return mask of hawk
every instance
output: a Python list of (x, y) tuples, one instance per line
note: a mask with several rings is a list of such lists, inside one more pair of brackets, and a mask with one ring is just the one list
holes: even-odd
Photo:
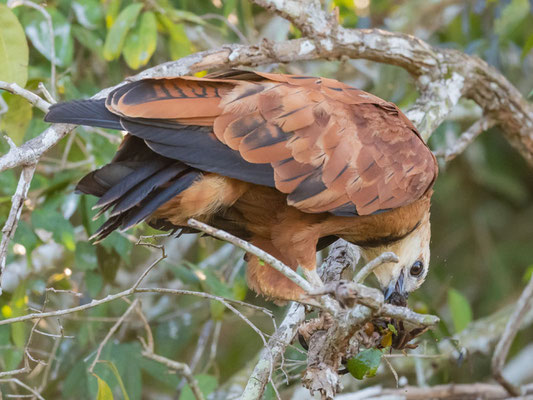
[[(108, 218), (92, 237), (100, 241), (116, 229), (127, 229), (143, 221), (158, 229), (192, 231), (187, 225), (188, 218), (193, 218), (224, 230), (257, 246), (291, 267), (313, 271), (316, 267), (316, 252), (341, 237), (360, 247), (364, 258), (369, 260), (385, 251), (394, 251), (400, 262), (381, 265), (374, 271), (388, 301), (404, 299), (424, 281), (429, 268), (430, 199), (438, 168), (435, 158), (412, 124), (396, 105), (332, 79), (237, 70), (230, 70), (200, 78), (191, 76), (145, 79), (125, 84), (113, 90), (106, 98), (75, 101), (53, 105), (44, 119), (49, 122), (59, 122), (121, 130), (127, 132), (116, 154), (109, 164), (86, 175), (77, 186), (78, 191), (99, 197), (96, 207), (100, 214), (109, 211)], [(248, 254), (247, 278), (250, 287), (258, 293), (279, 300), (299, 300), (303, 291), (283, 275), (253, 255)]]

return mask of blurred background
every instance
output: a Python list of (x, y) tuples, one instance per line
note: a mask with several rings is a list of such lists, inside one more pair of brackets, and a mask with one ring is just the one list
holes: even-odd
[[(399, 384), (429, 384), (486, 381), (490, 378), (491, 331), (502, 324), (533, 271), (533, 173), (495, 127), (482, 134), (463, 154), (447, 164), (441, 163), (432, 206), (432, 265), (426, 284), (409, 299), (413, 310), (436, 314), (443, 320), (437, 329), (424, 335), (414, 356), (393, 355), (390, 359), (402, 378)], [(27, 0), (8, 4), (23, 29), (6, 33), (29, 47), (29, 65), (26, 89), (36, 90), (41, 81), (58, 101), (88, 97), (150, 66), (229, 43), (254, 44), (265, 38), (277, 41), (298, 37), (302, 34), (289, 23), (244, 0), (51, 0), (39, 7)], [(143, 270), (161, 254), (158, 249), (134, 244), (140, 236), (161, 233), (142, 225), (124, 233), (115, 233), (96, 246), (86, 240), (104, 220), (92, 221), (95, 198), (73, 194), (74, 185), (85, 173), (110, 161), (121, 139), (121, 132), (79, 128), (47, 153), (37, 168), (18, 229), (10, 246), (0, 303), (0, 318), (4, 319), (43, 309), (53, 310), (79, 305), (131, 287)], [(328, 9), (339, 8), (342, 25), (357, 28), (378, 28), (415, 35), (435, 46), (453, 48), (482, 58), (506, 76), (526, 97), (533, 95), (533, 2), (526, 0), (409, 0), (326, 0)], [(244, 321), (218, 303), (190, 296), (146, 294), (138, 295), (153, 333), (156, 353), (191, 364), (204, 392), (214, 398), (228, 398), (241, 391), (264, 341)], [(66, 337), (52, 337), (34, 332), (27, 348), (34, 359), (48, 363), (36, 366), (30, 374), (17, 376), (48, 399), (95, 399), (98, 392), (97, 379), (87, 371), (100, 342), (129, 305), (126, 301), (118, 300), (87, 311), (39, 322), (38, 331)], [(240, 307), (243, 313), (266, 334), (274, 332), (273, 317), (280, 321), (285, 309), (255, 296), (246, 285), (241, 251), (213, 239), (184, 235), (177, 240), (161, 237), (146, 240), (164, 245), (169, 256), (153, 270), (143, 285), (201, 291), (245, 301), (271, 310), (272, 314)], [(133, 312), (103, 350), (95, 373), (108, 384), (116, 398), (128, 398), (191, 399), (193, 394), (178, 374), (168, 373), (166, 367), (143, 358), (137, 337), (146, 335), (142, 320)], [(333, 77), (394, 102), (406, 111), (418, 96), (412, 78), (401, 68), (360, 60), (324, 61), (261, 66), (263, 70)], [(17, 96), (0, 91), (0, 130), (18, 145), (40, 134), (47, 126), (42, 113)], [(445, 149), (482, 114), (473, 102), (461, 100), (447, 121), (434, 132), (429, 143), (433, 150)], [(24, 350), (33, 324), (20, 323), (0, 328), (0, 372), (21, 368)], [(297, 344), (288, 351), (283, 372), (278, 369), (275, 381), (283, 398), (309, 398), (308, 392), (299, 389), (299, 377), (305, 365), (305, 353)], [(508, 374), (516, 383), (533, 382), (533, 371), (528, 362), (533, 356), (533, 330), (529, 328), (521, 331), (514, 342), (509, 358), (517, 357)], [(20, 170), (0, 173), (0, 224), (5, 223)], [(375, 384), (395, 387), (395, 378), (389, 369), (381, 366), (376, 377), (357, 380), (349, 375), (342, 379), (347, 391)], [(12, 382), (0, 381), (0, 390), (5, 394), (28, 394)], [(44, 291), (48, 287), (79, 292), (82, 296)], [(0, 21), (9, 11), (5, 0), (0, 0)], [(54, 30), (55, 58), (51, 50), (50, 21)], [(0, 141), (1, 154), (9, 149), (7, 141)], [(270, 386), (264, 398), (276, 398)]]

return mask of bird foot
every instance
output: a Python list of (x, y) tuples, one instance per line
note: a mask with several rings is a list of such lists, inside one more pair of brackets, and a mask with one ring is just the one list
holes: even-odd
[(311, 296), (320, 296), (328, 294), (335, 298), (343, 308), (349, 308), (353, 307), (357, 303), (358, 297), (357, 292), (353, 288), (348, 285), (348, 281), (344, 280), (334, 282), (330, 282), (314, 290), (314, 291), (308, 294)]

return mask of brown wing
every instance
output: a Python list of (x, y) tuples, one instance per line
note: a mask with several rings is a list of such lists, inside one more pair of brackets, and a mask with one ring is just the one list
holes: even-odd
[[(190, 77), (141, 81), (126, 85), (112, 93), (106, 101), (107, 109), (123, 118), (123, 126), (132, 133), (145, 139), (150, 147), (158, 153), (192, 164), (175, 155), (179, 149), (198, 142), (198, 159), (210, 158), (193, 166), (235, 178), (239, 168), (240, 179), (259, 184), (269, 184), (254, 169), (254, 165), (269, 166), (273, 169), (275, 188), (288, 195), (288, 203), (305, 212), (331, 212), (338, 215), (366, 215), (409, 204), (422, 196), (432, 184), (437, 174), (435, 158), (419, 136), (414, 127), (394, 104), (331, 79), (235, 71), (205, 78)], [(236, 164), (235, 157), (241, 157), (243, 162)], [(195, 131), (190, 126), (206, 126)], [(217, 148), (218, 153), (210, 153), (211, 148)]]

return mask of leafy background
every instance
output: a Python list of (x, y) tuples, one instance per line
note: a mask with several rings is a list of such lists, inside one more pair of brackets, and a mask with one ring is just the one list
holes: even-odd
[[(41, 81), (58, 100), (85, 98), (149, 66), (231, 42), (257, 43), (264, 37), (277, 41), (301, 35), (293, 26), (245, 0), (75, 0), (48, 1), (45, 8), (54, 29), (55, 58), (52, 54), (48, 20), (37, 8), (0, 1), (0, 80), (15, 82), (35, 91)], [(533, 269), (533, 178), (524, 162), (494, 127), (485, 133), (455, 160), (442, 166), (433, 197), (432, 220), (433, 228), (431, 272), (426, 284), (409, 300), (414, 310), (438, 314), (443, 321), (437, 329), (423, 337), (422, 349), (433, 348), (438, 341), (462, 331), (474, 320), (485, 317), (515, 301)], [(135, 245), (138, 236), (158, 233), (143, 225), (124, 233), (115, 233), (97, 246), (86, 241), (101, 222), (92, 220), (94, 198), (72, 194), (76, 182), (87, 172), (112, 158), (121, 137), (120, 132), (79, 128), (48, 153), (39, 164), (15, 238), (11, 244), (0, 303), (0, 319), (23, 315), (34, 309), (55, 309), (70, 307), (126, 289), (159, 254), (157, 249)], [(20, 379), (39, 390), (44, 398), (89, 399), (193, 398), (180, 376), (141, 356), (141, 345), (136, 337), (145, 335), (143, 325), (137, 316), (131, 317), (104, 348), (94, 376), (87, 371), (100, 341), (129, 305), (121, 299), (84, 312), (39, 322), (39, 331), (70, 336), (60, 339), (33, 333), (29, 348), (33, 358), (49, 362)], [(533, 87), (533, 5), (527, 0), (498, 1), (410, 0), (326, 0), (328, 8), (339, 7), (341, 20), (346, 27), (377, 27), (414, 34), (436, 46), (454, 48), (483, 58), (500, 71), (527, 96)], [(263, 342), (245, 323), (218, 303), (190, 296), (140, 295), (154, 337), (156, 353), (178, 361), (191, 362), (200, 337), (209, 339), (194, 371), (205, 393), (215, 397), (244, 381)], [(213, 240), (186, 235), (178, 239), (151, 239), (164, 244), (169, 255), (149, 276), (150, 285), (203, 291), (268, 307), (279, 320), (285, 310), (254, 296), (246, 287), (241, 251)], [(411, 78), (400, 68), (358, 60), (339, 62), (320, 61), (266, 66), (284, 72), (334, 77), (393, 101), (406, 110), (418, 96)], [(0, 130), (19, 145), (46, 129), (42, 113), (18, 97), (6, 92), (1, 94)], [(488, 355), (465, 355), (454, 362), (423, 361), (431, 384), (488, 380), (490, 364)], [(31, 327), (29, 322), (0, 327), (0, 371), (20, 368)], [(432, 149), (444, 149), (481, 114), (473, 103), (462, 100), (451, 116), (430, 138)], [(20, 170), (0, 173), (0, 223), (5, 223)], [(381, 367), (373, 379), (374, 360), (370, 357), (365, 379), (345, 378), (347, 390), (378, 383), (394, 386), (393, 374)], [(286, 367), (291, 383), (297, 382), (305, 359), (298, 345), (288, 351)], [(264, 332), (273, 332), (272, 319), (265, 313), (242, 310)], [(533, 342), (533, 332), (524, 330), (516, 338), (510, 356), (516, 355)], [(290, 398), (297, 385), (286, 386), (285, 377), (278, 371), (276, 379), (284, 398)], [(0, 386), (2, 393), (27, 393), (5, 381)], [(44, 291), (47, 287), (78, 291), (82, 297)], [(401, 371), (410, 383), (416, 383), (414, 368)], [(2, 140), (0, 150), (4, 154), (10, 147)], [(52, 83), (52, 63), (57, 77)], [(273, 399), (271, 387), (265, 396)]]

